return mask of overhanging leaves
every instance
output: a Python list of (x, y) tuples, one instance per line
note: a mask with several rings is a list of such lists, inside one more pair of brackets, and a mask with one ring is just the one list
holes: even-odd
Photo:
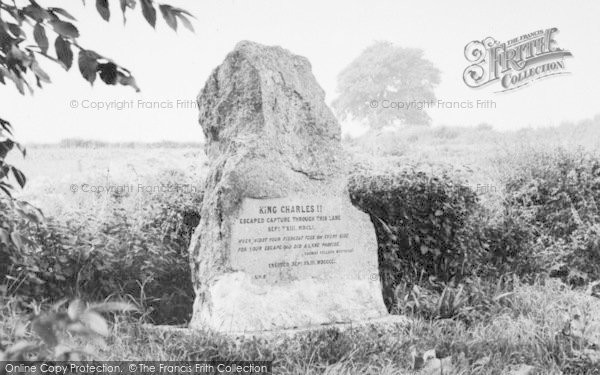
[(42, 22), (51, 18), (51, 14), (45, 9), (41, 7), (35, 3), (31, 3), (33, 4), (27, 6), (22, 9), (23, 14), (37, 22)]
[(10, 122), (7, 121), (1, 118), (0, 119), (0, 128), (10, 134), (12, 134), (12, 128)]
[(34, 28), (34, 38), (41, 50), (44, 54), (48, 52), (47, 51), (49, 46), (48, 38), (47, 38), (45, 30), (42, 24), (38, 23), (37, 23)]
[(109, 21), (110, 17), (110, 11), (109, 7), (108, 0), (96, 0), (96, 8), (98, 12), (105, 21)]
[(163, 4), (159, 6), (159, 8), (163, 17), (168, 25), (174, 30), (176, 31), (177, 29), (177, 19), (174, 12), (172, 11), (172, 7), (169, 5)]
[(177, 16), (179, 19), (188, 30), (192, 32), (195, 32), (194, 28), (190, 20), (185, 16), (181, 13), (177, 13)]
[(57, 55), (58, 60), (62, 63), (63, 67), (67, 70), (71, 68), (73, 60), (73, 54), (70, 43), (66, 40), (60, 36), (57, 36), (55, 43), (55, 48)]
[(180, 8), (178, 8), (165, 4), (159, 5), (159, 8), (163, 17), (168, 25), (174, 30), (177, 30), (178, 20), (181, 21), (186, 28), (194, 33), (194, 29), (191, 22), (187, 17), (193, 17), (190, 13)]
[(50, 78), (46, 72), (40, 67), (37, 61), (33, 60), (31, 63), (30, 67), (33, 72), (38, 80), (46, 83), (50, 83), (51, 82)]
[(117, 82), (117, 65), (111, 62), (107, 62), (109, 63), (100, 64), (98, 65), (98, 69), (100, 73), (100, 78), (107, 84), (111, 85), (115, 85)]
[(9, 151), (12, 150), (15, 145), (14, 141), (10, 139), (6, 139), (1, 142), (0, 143), (0, 160), (4, 160), (6, 156)]
[(93, 85), (96, 78), (96, 74), (98, 67), (98, 61), (97, 61), (100, 57), (96, 52), (88, 50), (81, 50), (79, 53), (78, 63), (80, 71), (84, 79), (85, 79)]
[(57, 20), (55, 20), (50, 22), (55, 32), (64, 37), (74, 38), (78, 38), (80, 34), (77, 28), (72, 24), (68, 22)]
[(154, 28), (155, 28), (156, 22), (156, 9), (154, 8), (152, 0), (140, 0), (142, 8), (142, 11), (143, 15), (149, 24)]
[(126, 21), (126, 12), (127, 8), (134, 9), (136, 5), (137, 4), (135, 0), (120, 0), (120, 5), (121, 11), (123, 15), (123, 20), (125, 24)]
[(58, 14), (67, 18), (73, 21), (76, 21), (76, 18), (71, 15), (70, 13), (65, 10), (61, 8), (48, 8), (49, 11), (55, 14)]
[(17, 182), (21, 188), (24, 188), (25, 185), (27, 180), (25, 176), (22, 171), (21, 171), (15, 167), (11, 167), (11, 170)]

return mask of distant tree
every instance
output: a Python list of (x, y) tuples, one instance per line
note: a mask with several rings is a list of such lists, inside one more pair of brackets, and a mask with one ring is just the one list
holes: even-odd
[[(20, 94), (33, 93), (34, 87), (30, 82), (34, 82), (39, 89), (46, 83), (50, 83), (50, 77), (42, 68), (38, 58), (41, 57), (60, 66), (69, 71), (74, 62), (74, 49), (78, 54), (76, 62), (83, 78), (93, 85), (97, 77), (107, 84), (112, 85), (120, 84), (130, 86), (140, 91), (131, 72), (110, 59), (76, 42), (80, 35), (75, 18), (63, 8), (42, 6), (36, 0), (0, 0), (0, 83), (6, 85), (8, 81), (12, 81)], [(158, 4), (153, 0), (118, 0), (124, 23), (127, 10), (134, 9), (139, 1), (143, 16), (151, 26), (155, 28), (157, 17), (157, 7), (166, 22), (172, 29), (177, 30), (178, 22), (193, 32), (193, 27), (188, 17), (193, 17), (188, 11), (165, 4)], [(0, 192), (10, 196), (11, 187), (8, 178), (11, 173), (21, 188), (26, 184), (25, 174), (5, 161), (7, 154), (16, 147), (25, 155), (25, 149), (13, 139), (11, 123), (0, 116)], [(105, 21), (109, 21), (111, 14), (108, 0), (95, 0), (95, 8)], [(49, 52), (52, 43), (54, 53)]]
[(338, 75), (338, 88), (339, 96), (333, 101), (333, 107), (338, 117), (343, 120), (349, 117), (366, 121), (372, 129), (379, 129), (386, 126), (406, 124), (425, 125), (430, 123), (430, 118), (426, 112), (426, 106), (416, 104), (409, 108), (384, 108), (396, 105), (391, 103), (418, 101), (419, 102), (435, 100), (434, 87), (440, 83), (440, 72), (431, 62), (423, 57), (423, 51), (419, 49), (398, 47), (389, 42), (377, 42), (366, 49)]

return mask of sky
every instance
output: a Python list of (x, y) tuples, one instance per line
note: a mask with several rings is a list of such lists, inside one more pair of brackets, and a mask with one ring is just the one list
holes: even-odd
[[(183, 28), (176, 34), (160, 18), (155, 31), (144, 21), (139, 7), (129, 14), (127, 25), (123, 24), (117, 1), (111, 1), (112, 15), (109, 23), (104, 22), (96, 12), (91, 0), (85, 8), (80, 0), (37, 0), (43, 4), (60, 6), (67, 9), (79, 20), (80, 44), (116, 61), (133, 72), (142, 91), (137, 93), (129, 87), (104, 85), (99, 79), (93, 87), (81, 78), (76, 65), (68, 73), (48, 61), (41, 63), (54, 82), (31, 96), (20, 96), (12, 84), (0, 87), (0, 116), (12, 122), (18, 139), (24, 142), (55, 142), (65, 138), (80, 138), (110, 141), (202, 141), (203, 137), (193, 102), (210, 74), (241, 39), (271, 45), (279, 45), (310, 60), (316, 79), (324, 89), (328, 104), (336, 97), (337, 74), (374, 41), (387, 40), (399, 46), (421, 48), (425, 54), (441, 71), (441, 82), (435, 91), (439, 100), (455, 102), (492, 100), (496, 108), (480, 109), (435, 108), (429, 111), (434, 126), (451, 125), (474, 126), (485, 121), (500, 130), (557, 125), (564, 121), (575, 121), (592, 117), (600, 112), (598, 101), (600, 97), (600, 49), (596, 47), (600, 41), (600, 2), (596, 0), (566, 1), (438, 1), (270, 0), (160, 0), (188, 10), (196, 16), (194, 34)], [(491, 36), (503, 42), (538, 29), (559, 28), (556, 39), (560, 47), (571, 51), (574, 56), (565, 61), (569, 74), (540, 80), (522, 89), (496, 94), (498, 87), (470, 88), (463, 83), (462, 73), (469, 64), (464, 55), (465, 44)], [(133, 108), (97, 109), (102, 103), (132, 101)], [(351, 122), (342, 123), (342, 131), (357, 135), (361, 129)]]

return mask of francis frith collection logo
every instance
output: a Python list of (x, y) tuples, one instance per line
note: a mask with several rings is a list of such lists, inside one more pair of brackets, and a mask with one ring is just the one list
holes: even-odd
[(465, 70), (463, 74), (463, 80), (469, 87), (476, 88), (495, 83), (500, 85), (498, 92), (513, 90), (527, 85), (539, 79), (568, 73), (565, 66), (565, 58), (572, 56), (571, 52), (559, 47), (555, 37), (558, 32), (556, 27), (543, 30), (539, 30), (511, 39), (506, 42), (500, 42), (492, 37), (488, 37), (480, 41), (476, 40), (466, 45), (464, 52), (465, 57), (471, 64)]

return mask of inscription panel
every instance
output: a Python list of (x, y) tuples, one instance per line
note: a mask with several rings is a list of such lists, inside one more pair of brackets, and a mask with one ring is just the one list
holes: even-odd
[(245, 199), (238, 216), (232, 227), (231, 258), (233, 268), (247, 272), (256, 280), (274, 281), (307, 277), (334, 277), (355, 276), (360, 264), (360, 255), (355, 253), (355, 235), (345, 223), (345, 215), (347, 211), (339, 199), (324, 197), (293, 197), (272, 199)]

